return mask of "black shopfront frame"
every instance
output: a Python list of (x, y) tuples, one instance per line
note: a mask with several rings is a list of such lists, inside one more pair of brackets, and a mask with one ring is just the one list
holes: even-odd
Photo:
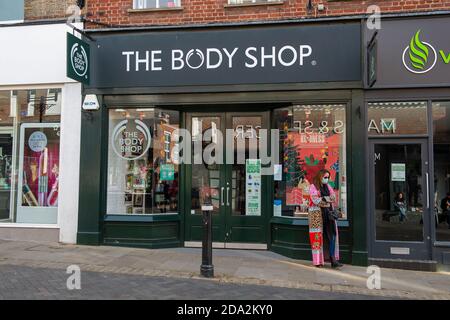
[[(429, 178), (428, 185), (428, 196), (430, 200), (430, 212), (426, 230), (424, 230), (424, 240), (428, 249), (427, 255), (429, 262), (436, 262), (440, 264), (450, 264), (450, 242), (437, 241), (435, 224), (433, 218), (433, 212), (432, 203), (435, 190), (433, 181), (431, 180), (434, 175), (433, 125), (432, 112), (432, 103), (442, 101), (450, 101), (450, 94), (447, 88), (435, 88), (431, 89), (423, 88), (419, 89), (415, 88), (408, 89), (391, 89), (365, 90), (365, 110), (368, 111), (368, 104), (372, 102), (397, 102), (420, 101), (426, 101), (427, 105), (427, 121), (428, 133), (421, 135), (398, 135), (390, 137), (370, 137), (367, 130), (365, 130), (367, 155), (367, 165), (372, 161), (370, 147), (373, 143), (370, 141), (403, 141), (407, 143), (426, 141), (426, 147), (428, 151), (428, 174)], [(367, 236), (369, 257), (369, 261), (373, 263), (378, 263), (384, 259), (392, 259), (392, 256), (387, 255), (380, 257), (379, 252), (375, 252), (374, 245), (376, 241), (375, 236), (375, 228), (371, 215), (373, 200), (370, 193), (372, 180), (368, 178), (366, 186), (368, 191), (366, 201), (367, 205), (366, 209), (367, 215)], [(366, 173), (367, 177), (371, 176), (371, 165), (366, 166)], [(399, 260), (411, 260), (404, 256), (399, 256)], [(428, 269), (424, 266), (419, 267), (428, 270), (435, 270), (435, 267)], [(366, 124), (368, 124), (367, 111), (366, 113)]]

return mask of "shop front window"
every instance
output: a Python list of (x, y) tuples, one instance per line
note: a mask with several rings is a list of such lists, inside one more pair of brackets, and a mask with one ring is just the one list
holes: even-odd
[(412, 102), (374, 102), (368, 104), (368, 135), (371, 137), (383, 137), (400, 135), (423, 134), (428, 134), (427, 123), (427, 101), (414, 101)]
[(174, 147), (176, 140), (172, 135), (179, 127), (179, 112), (155, 108), (138, 108), (136, 109), (110, 109), (109, 114), (109, 139), (108, 162), (107, 209), (107, 214), (125, 214), (132, 215), (177, 213), (178, 209), (179, 179), (179, 166), (173, 162), (170, 152)]
[(274, 199), (274, 216), (279, 216), (307, 218), (309, 202), (309, 187), (316, 175), (322, 168), (331, 172), (330, 185), (336, 193), (336, 209), (341, 212), (343, 218), (347, 219), (347, 186), (346, 163), (346, 106), (342, 104), (335, 104), (331, 105), (295, 105), (291, 107), (274, 110), (275, 128), (280, 129), (280, 157), (281, 165), (275, 167), (274, 178), (275, 182)]
[(41, 224), (57, 224), (57, 219), (59, 176), (60, 116), (61, 112), (61, 89), (51, 89), (43, 89), (0, 91), (0, 222), (32, 223)]
[(450, 242), (450, 101), (446, 102), (433, 102), (432, 106), (433, 128), (434, 171), (434, 207), (436, 230), (436, 241)]

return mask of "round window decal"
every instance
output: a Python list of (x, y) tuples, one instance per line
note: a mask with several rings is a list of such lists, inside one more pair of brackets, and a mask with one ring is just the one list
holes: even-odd
[(133, 160), (141, 158), (147, 152), (150, 147), (151, 141), (151, 137), (149, 129), (141, 120), (123, 120), (114, 127), (111, 138), (111, 142), (114, 152), (121, 158), (128, 160)]
[(29, 138), (28, 143), (30, 149), (35, 152), (41, 152), (44, 150), (48, 143), (46, 135), (42, 132), (40, 131), (36, 131), (31, 134)]

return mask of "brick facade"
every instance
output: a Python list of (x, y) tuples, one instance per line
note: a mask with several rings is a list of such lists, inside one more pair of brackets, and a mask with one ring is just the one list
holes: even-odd
[(35, 20), (57, 19), (61, 19), (70, 16), (70, 14), (67, 14), (66, 11), (70, 5), (76, 4), (76, 0), (25, 0), (24, 7), (24, 16), (26, 21)]
[[(313, 0), (314, 9), (309, 13), (306, 8), (308, 0), (285, 0), (280, 4), (274, 4), (250, 6), (239, 6), (231, 7), (227, 6), (229, 0), (181, 0), (182, 10), (129, 12), (133, 5), (133, 0), (87, 0), (87, 18), (113, 27), (117, 25), (165, 25), (198, 24), (269, 20), (277, 20), (330, 16), (352, 15), (365, 13), (369, 5), (378, 5), (384, 13), (450, 10), (450, 0), (410, 0), (348, 1), (329, 1)], [(324, 11), (317, 11), (316, 6), (320, 3), (325, 5)], [(89, 23), (86, 28), (96, 28), (102, 26), (94, 23)]]

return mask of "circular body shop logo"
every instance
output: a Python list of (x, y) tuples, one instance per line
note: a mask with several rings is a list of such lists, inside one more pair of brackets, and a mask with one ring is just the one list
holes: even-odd
[(188, 66), (192, 69), (199, 69), (204, 63), (205, 58), (203, 53), (198, 49), (192, 49), (187, 53), (186, 58), (186, 62)]
[(124, 120), (120, 122), (114, 127), (111, 138), (111, 142), (114, 152), (121, 158), (128, 160), (134, 160), (144, 156), (150, 147), (151, 141), (151, 135), (148, 127), (142, 121), (135, 119), (137, 120)]
[(39, 131), (36, 131), (31, 134), (29, 138), (28, 143), (30, 149), (35, 152), (42, 152), (45, 148), (47, 145), (48, 141), (46, 136), (43, 132)]
[(434, 68), (436, 64), (437, 60), (437, 54), (435, 49), (430, 43), (422, 41), (419, 39), (421, 29), (420, 31), (419, 29), (411, 39), (410, 44), (403, 50), (402, 60), (405, 67), (410, 72), (418, 74), (422, 74), (427, 72)]
[(81, 77), (86, 76), (88, 69), (88, 57), (86, 52), (83, 46), (79, 45), (79, 43), (76, 43), (72, 46), (71, 51), (71, 64), (73, 69), (77, 75)]

